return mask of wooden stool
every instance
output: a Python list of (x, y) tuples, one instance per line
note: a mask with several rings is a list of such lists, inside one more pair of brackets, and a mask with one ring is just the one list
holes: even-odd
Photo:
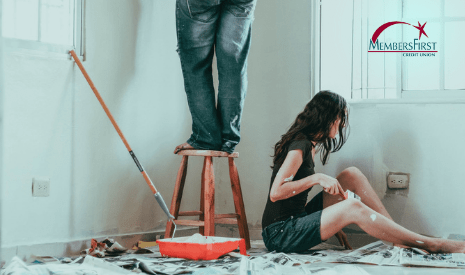
[[(170, 208), (170, 212), (175, 218), (175, 223), (178, 225), (198, 226), (200, 234), (207, 236), (215, 236), (215, 223), (222, 224), (237, 224), (241, 238), (245, 239), (247, 249), (250, 249), (250, 240), (246, 216), (238, 172), (233, 158), (239, 157), (239, 153), (235, 152), (230, 154), (221, 151), (199, 150), (182, 150), (176, 154), (183, 156), (178, 172)], [(215, 208), (214, 203), (215, 187), (213, 165), (213, 157), (228, 157), (229, 165), (229, 171), (235, 208), (235, 213), (231, 214), (219, 214), (215, 215)], [(201, 179), (201, 188), (200, 211), (179, 211), (184, 187), (189, 156), (204, 156), (204, 162)], [(174, 229), (172, 222), (168, 220), (165, 233), (165, 238), (171, 237)], [(199, 220), (178, 220), (178, 216), (199, 216)]]

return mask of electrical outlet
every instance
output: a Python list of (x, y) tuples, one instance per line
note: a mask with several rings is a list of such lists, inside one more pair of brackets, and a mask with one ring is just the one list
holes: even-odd
[(32, 196), (37, 197), (48, 197), (50, 194), (50, 179), (48, 178), (40, 177), (36, 177), (32, 179)]
[(409, 187), (409, 180), (410, 174), (406, 173), (397, 173), (391, 172), (388, 174), (387, 181), (388, 187), (392, 189), (405, 189)]

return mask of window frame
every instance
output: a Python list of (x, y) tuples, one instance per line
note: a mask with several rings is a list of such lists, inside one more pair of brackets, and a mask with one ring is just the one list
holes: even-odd
[[(401, 58), (401, 82), (399, 88), (400, 98), (412, 99), (416, 98), (433, 99), (447, 98), (456, 99), (465, 99), (465, 88), (461, 89), (445, 89), (445, 47), (446, 43), (445, 38), (445, 28), (446, 22), (465, 22), (465, 17), (451, 17), (445, 16), (444, 6), (445, 4), (445, 0), (441, 0), (440, 11), (441, 16), (437, 19), (418, 18), (420, 21), (439, 22), (441, 34), (438, 40), (442, 49), (438, 51), (439, 57), (439, 89), (425, 90), (418, 90), (414, 89), (410, 90), (405, 90), (403, 87), (404, 83), (403, 81), (408, 70)], [(401, 20), (405, 22), (416, 21), (412, 18), (406, 17), (402, 15)]]
[[(405, 61), (401, 54), (397, 53), (396, 62), (395, 71), (396, 81), (395, 88), (386, 86), (386, 64), (383, 65), (383, 71), (379, 73), (384, 75), (384, 83), (381, 83), (383, 88), (373, 88), (368, 86), (368, 53), (363, 43), (370, 38), (366, 27), (362, 29), (362, 36), (361, 47), (363, 54), (359, 60), (354, 60), (354, 50), (352, 50), (351, 78), (350, 97), (348, 101), (352, 103), (446, 103), (465, 103), (465, 89), (445, 89), (445, 67), (446, 63), (445, 56), (445, 32), (446, 22), (451, 22), (456, 21), (465, 22), (465, 17), (457, 16), (445, 16), (445, 0), (441, 0), (440, 5), (441, 9), (440, 16), (433, 20), (430, 18), (416, 18), (404, 17), (403, 10), (404, 4), (404, 0), (399, 0), (398, 20), (405, 22), (425, 21), (432, 22), (440, 22), (441, 35), (438, 39), (438, 43), (441, 43), (441, 50), (438, 51), (439, 57), (439, 73), (437, 77), (439, 78), (439, 89), (433, 90), (410, 90), (404, 89), (405, 79), (408, 69)], [(314, 29), (318, 31), (317, 40), (312, 43), (313, 51), (320, 55), (317, 61), (321, 61), (321, 50), (323, 46), (321, 43), (322, 21), (321, 16), (321, 8), (324, 4), (323, 0), (318, 0), (314, 6), (319, 9), (318, 15), (320, 16), (317, 21), (314, 21), (315, 27)], [(353, 75), (354, 71), (354, 62), (366, 63), (359, 66), (367, 66), (364, 72), (362, 67), (360, 69), (366, 76), (361, 75), (361, 79), (366, 83), (359, 88), (354, 88), (354, 79)], [(379, 90), (381, 89), (390, 90), (392, 96), (395, 92), (395, 97), (386, 97), (385, 91), (383, 98), (373, 98), (369, 96), (369, 91)], [(312, 91), (312, 96), (321, 89), (321, 63), (317, 71), (312, 72), (312, 79), (318, 79), (311, 81), (317, 83), (318, 91)], [(404, 31), (403, 28), (396, 34), (400, 40), (402, 40)], [(355, 3), (352, 12), (352, 21), (357, 20), (354, 15)], [(365, 0), (360, 0), (362, 5), (370, 1)], [(358, 97), (354, 97), (354, 92), (361, 95)], [(361, 14), (360, 20), (364, 20), (363, 18), (364, 14)], [(354, 48), (354, 42), (352, 42), (352, 48)], [(316, 68), (312, 63), (312, 68)], [(354, 24), (351, 29), (354, 30)], [(352, 35), (352, 41), (355, 36)]]
[(69, 52), (72, 48), (80, 58), (84, 59), (85, 54), (84, 35), (84, 24), (85, 0), (74, 0), (74, 14), (73, 41), (73, 45), (62, 45), (45, 42), (22, 39), (6, 37), (2, 37), (6, 49), (18, 52), (26, 52), (29, 54), (36, 53), (48, 55), (52, 55), (65, 56), (69, 57)]

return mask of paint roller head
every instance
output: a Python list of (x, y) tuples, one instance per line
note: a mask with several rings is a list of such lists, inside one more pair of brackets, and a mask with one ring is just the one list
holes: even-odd
[(360, 201), (361, 201), (361, 200), (360, 196), (359, 196), (351, 191), (349, 190), (347, 190), (344, 194), (345, 199), (352, 198), (356, 199)]
[(168, 220), (174, 220), (175, 218), (170, 212), (160, 193), (158, 192), (154, 194), (154, 196), (156, 199), (158, 203), (167, 216), (168, 218)]

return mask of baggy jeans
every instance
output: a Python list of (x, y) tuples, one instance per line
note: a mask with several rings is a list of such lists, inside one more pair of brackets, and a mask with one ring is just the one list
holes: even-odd
[[(247, 59), (251, 42), (251, 29), (256, 0), (176, 0), (176, 20), (178, 47), (188, 104), (192, 117), (192, 133), (187, 142), (196, 149), (219, 150), (231, 153), (240, 140), (240, 131), (241, 119), (247, 88)], [(218, 75), (218, 97), (216, 105), (212, 71), (213, 53), (216, 52)]]

